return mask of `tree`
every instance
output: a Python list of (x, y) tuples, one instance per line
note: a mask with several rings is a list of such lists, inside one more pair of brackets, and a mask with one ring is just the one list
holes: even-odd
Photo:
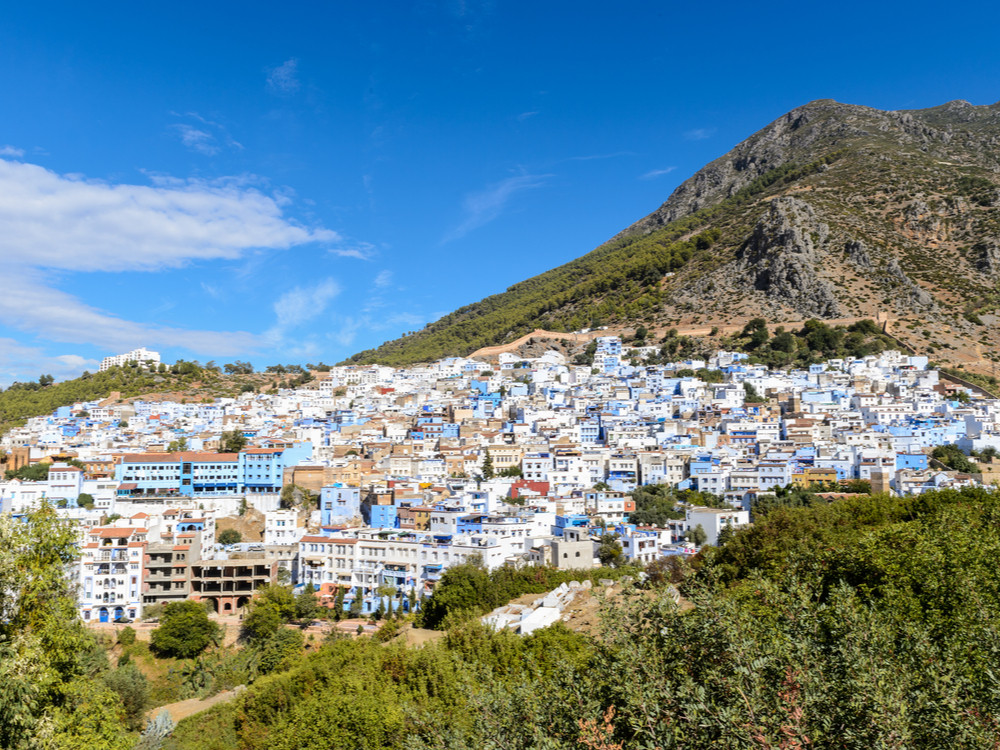
[(239, 453), (246, 445), (248, 441), (241, 431), (237, 429), (222, 432), (220, 439), (220, 452), (229, 453)]
[(248, 612), (243, 624), (243, 636), (252, 643), (259, 643), (274, 635), (281, 626), (296, 617), (296, 603), (290, 589), (276, 584), (269, 584), (260, 588), (248, 608)]
[(167, 447), (167, 451), (171, 453), (176, 452), (182, 452), (187, 450), (187, 442), (185, 436), (170, 442)]
[(601, 535), (597, 553), (600, 562), (604, 566), (616, 567), (624, 563), (625, 559), (622, 546), (620, 542), (617, 534), (607, 533)]
[(190, 658), (196, 656), (219, 636), (219, 626), (209, 619), (204, 603), (192, 601), (171, 602), (166, 605), (158, 627), (151, 635), (150, 643), (152, 650), (161, 656), (172, 656), (180, 658)]
[(126, 724), (133, 731), (141, 728), (144, 723), (143, 718), (149, 695), (148, 684), (146, 678), (133, 663), (129, 663), (109, 672), (103, 678), (105, 685), (118, 695), (125, 712)]
[(284, 621), (279, 611), (275, 607), (264, 604), (251, 603), (249, 613), (245, 618), (242, 625), (242, 636), (251, 645), (259, 645), (271, 638), (282, 628)]
[(345, 589), (338, 586), (337, 592), (335, 598), (333, 612), (334, 620), (338, 622), (343, 619), (344, 613)]
[(956, 471), (966, 473), (975, 473), (977, 469), (976, 465), (968, 459), (964, 452), (955, 444), (934, 447), (930, 456)]
[(120, 720), (121, 707), (115, 696), (95, 675), (108, 667), (106, 655), (76, 615), (76, 598), (65, 570), (78, 557), (75, 526), (60, 519), (51, 504), (44, 502), (18, 520), (0, 513), (0, 701), (0, 746), (19, 750), (37, 747), (41, 739), (55, 747), (102, 747), (125, 750), (131, 746)]
[(492, 457), (488, 448), (486, 448), (482, 466), (482, 475), (484, 479), (492, 479), (495, 475)]
[(88, 493), (80, 493), (77, 498), (77, 506), (85, 508), (90, 509), (94, 507), (95, 500), (94, 500), (93, 496)]
[(23, 466), (16, 470), (8, 470), (4, 473), (7, 479), (18, 479), (30, 481), (45, 481), (48, 477), (50, 464), (46, 463), (36, 463)]
[(695, 528), (689, 529), (686, 535), (688, 541), (695, 545), (697, 547), (704, 545), (708, 538), (707, 533), (701, 524), (698, 524)]
[(353, 598), (349, 606), (348, 613), (349, 618), (357, 618), (362, 614), (363, 604), (363, 595), (360, 588), (356, 588)]
[(221, 531), (218, 537), (218, 542), (223, 545), (230, 545), (240, 543), (242, 539), (241, 533), (235, 529), (226, 529)]
[(295, 610), (295, 618), (300, 621), (312, 620), (317, 616), (320, 606), (315, 594), (315, 587), (309, 582), (300, 593), (295, 596), (294, 604)]

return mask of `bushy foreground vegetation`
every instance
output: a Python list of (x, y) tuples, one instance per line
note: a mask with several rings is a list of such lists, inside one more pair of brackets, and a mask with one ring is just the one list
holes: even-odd
[(984, 490), (962, 490), (902, 499), (868, 495), (804, 507), (771, 507), (753, 526), (699, 557), (681, 588), (694, 607), (682, 611), (662, 589), (638, 589), (607, 607), (601, 637), (593, 638), (556, 626), (526, 637), (490, 632), (472, 620), (452, 628), (443, 641), (418, 649), (362, 641), (331, 643), (289, 672), (258, 681), (241, 704), (196, 719), (203, 728), (222, 720), (236, 747), (611, 748), (990, 747), (999, 740), (1000, 688), (993, 666), (1000, 652), (1000, 575), (994, 562), (1000, 549), (1000, 495)]
[[(614, 596), (606, 602), (600, 634), (576, 633), (560, 624), (525, 637), (490, 631), (470, 615), (488, 606), (484, 598), (458, 596), (447, 614), (450, 626), (441, 639), (418, 648), (371, 638), (333, 638), (312, 654), (293, 649), (234, 701), (183, 721), (162, 747), (231, 750), (349, 747), (356, 748), (984, 748), (1000, 742), (1000, 680), (995, 671), (1000, 647), (1000, 494), (985, 489), (943, 490), (912, 498), (860, 495), (831, 502), (818, 497), (778, 498), (761, 508), (753, 525), (671, 572), (687, 602), (677, 606), (662, 575)], [(5, 747), (127, 747), (137, 735), (130, 733), (122, 696), (134, 681), (125, 673), (108, 680), (109, 665), (94, 670), (86, 631), (74, 625), (71, 611), (53, 610), (55, 578), (43, 575), (60, 545), (24, 547), (26, 529), (4, 521), (0, 554), (1, 571), (24, 593), (14, 598), (4, 591), (0, 693), (0, 743)], [(520, 591), (516, 574), (498, 578), (457, 569), (440, 592)], [(296, 603), (272, 591), (263, 609), (290, 612)]]

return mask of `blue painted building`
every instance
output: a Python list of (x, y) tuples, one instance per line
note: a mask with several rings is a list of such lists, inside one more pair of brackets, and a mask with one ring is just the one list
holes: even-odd
[(335, 484), (321, 488), (320, 497), (321, 525), (332, 525), (362, 515), (361, 508), (360, 489), (356, 487), (351, 487)]
[(267, 447), (253, 447), (239, 453), (239, 491), (248, 494), (275, 493), (281, 491), (285, 468), (295, 465), (312, 457), (312, 444), (308, 441)]

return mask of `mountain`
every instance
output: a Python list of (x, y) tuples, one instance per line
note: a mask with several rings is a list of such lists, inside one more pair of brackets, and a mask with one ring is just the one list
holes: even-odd
[(1000, 288), (1000, 104), (979, 107), (960, 100), (925, 110), (887, 111), (819, 99), (785, 114), (682, 183), (663, 205), (588, 254), (443, 317), (418, 332), (353, 356), (349, 362), (399, 365), (473, 352), (484, 346), (502, 344), (538, 328), (567, 331), (604, 325), (618, 331), (644, 326), (656, 333), (673, 326), (739, 325), (759, 316), (770, 322), (797, 323), (810, 318), (833, 320), (868, 317), (891, 321), (893, 334), (910, 346), (940, 359), (984, 370), (991, 365), (1000, 337), (995, 331)]

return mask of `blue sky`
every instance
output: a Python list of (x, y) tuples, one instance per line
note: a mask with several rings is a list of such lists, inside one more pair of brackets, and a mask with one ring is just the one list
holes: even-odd
[(249, 360), (256, 364), (337, 361), (585, 253), (661, 204), (692, 172), (793, 107), (820, 97), (888, 109), (922, 108), (959, 98), (986, 105), (1000, 100), (999, 12), (993, 4), (964, 4), (946, 12), (932, 4), (677, 3), (517, 2), (179, 2), (168, 3), (16, 3), (4, 8), (0, 34), (0, 385), (50, 372), (60, 379), (95, 369), (100, 357), (143, 345), (160, 351), (166, 359)]

